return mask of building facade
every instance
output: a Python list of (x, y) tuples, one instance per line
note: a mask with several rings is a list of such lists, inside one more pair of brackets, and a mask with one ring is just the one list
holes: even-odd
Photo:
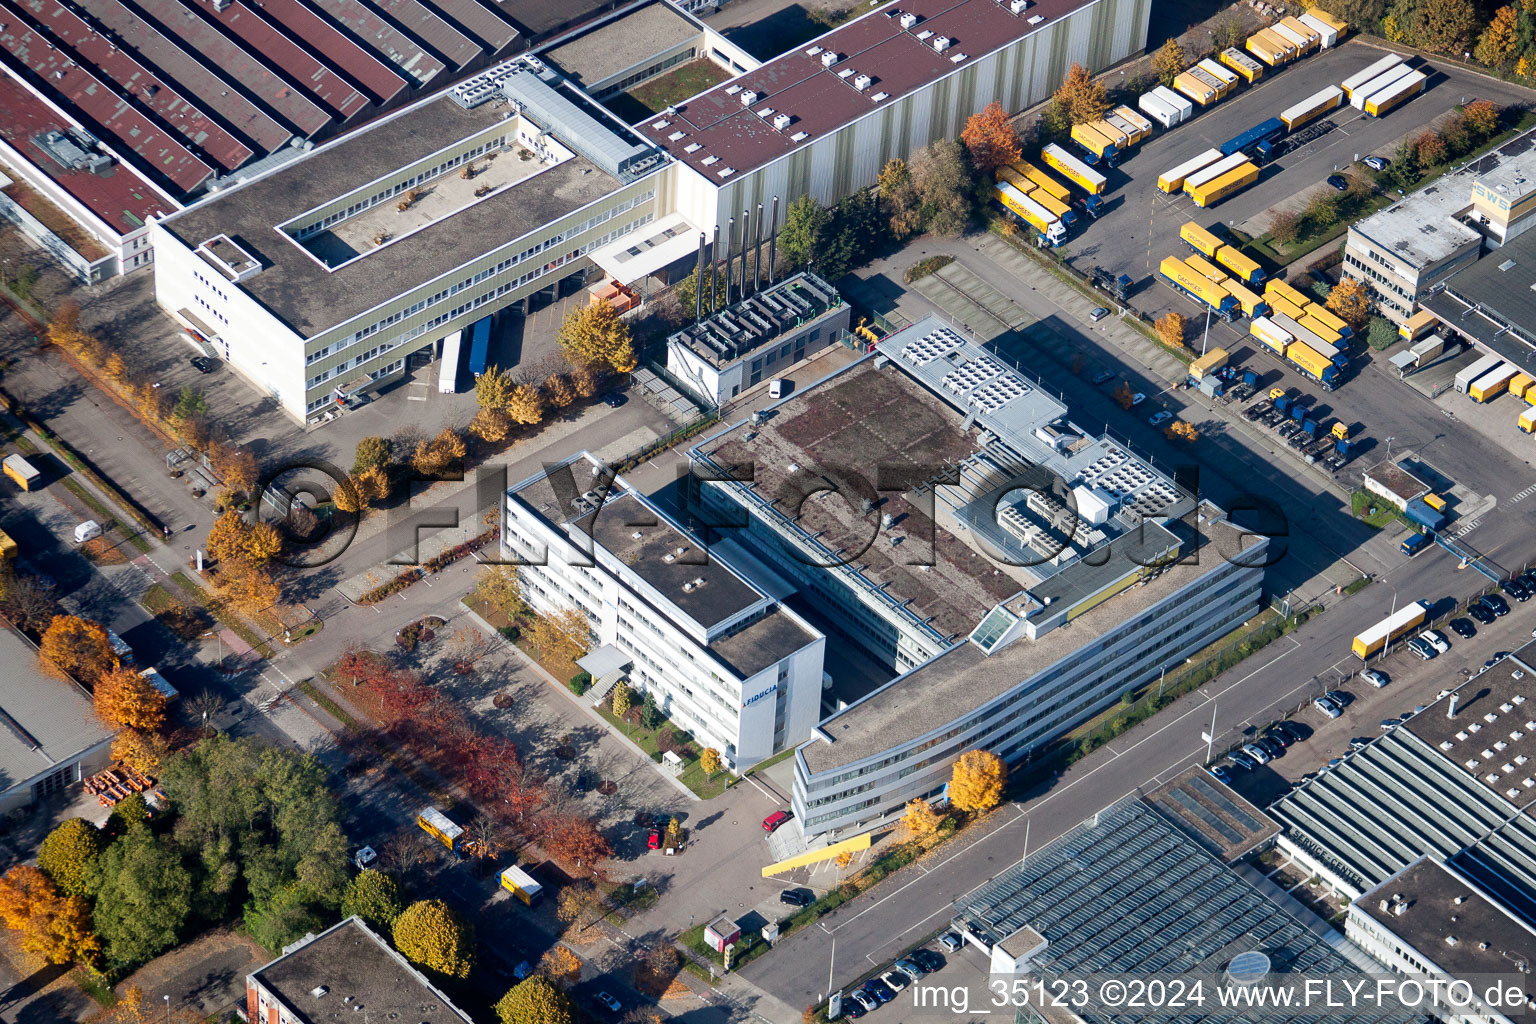
[(525, 601), (546, 617), (579, 610), (591, 633), (586, 642), (592, 651), (579, 662), (594, 678), (586, 699), (598, 704), (621, 678), (637, 692), (651, 694), (660, 710), (693, 734), (701, 746), (715, 748), (732, 770), (742, 770), (805, 739), (819, 720), (825, 638), (756, 583), (705, 546), (585, 452), (512, 488), (507, 495), (502, 534), (503, 558), (517, 564)]

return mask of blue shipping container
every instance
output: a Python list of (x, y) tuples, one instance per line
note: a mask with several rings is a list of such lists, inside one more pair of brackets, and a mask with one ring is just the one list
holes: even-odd
[(1240, 151), (1245, 152), (1258, 147), (1260, 143), (1269, 142), (1285, 134), (1285, 124), (1278, 118), (1271, 118), (1232, 138), (1218, 147), (1223, 156), (1229, 156)]
[(474, 324), (472, 328), (469, 367), (474, 376), (478, 379), (486, 370), (490, 335), (491, 317), (487, 316)]

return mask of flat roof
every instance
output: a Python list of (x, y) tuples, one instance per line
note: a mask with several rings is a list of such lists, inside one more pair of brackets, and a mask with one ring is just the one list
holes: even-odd
[(809, 631), (794, 618), (780, 609), (776, 609), (768, 614), (756, 619), (743, 629), (716, 639), (709, 644), (710, 650), (740, 676), (744, 678), (756, 673), (816, 641), (819, 636)]
[(1458, 271), (1446, 280), (1444, 289), (1429, 297), (1424, 304), (1442, 320), (1457, 331), (1470, 335), (1507, 358), (1523, 361), (1536, 341), (1536, 230), (1527, 230), (1515, 236), (1474, 263)]
[(237, 285), (301, 335), (314, 336), (608, 194), (620, 187), (618, 182), (578, 155), (416, 232), (401, 243), (383, 246), (331, 271), (274, 227), (514, 115), (506, 105), (487, 103), (470, 110), (441, 95), (350, 134), (251, 182), (215, 194), (165, 222), (165, 227), (191, 248), (224, 233), (261, 261), (264, 269)]
[[(1463, 682), (1451, 696), (1436, 701), (1424, 712), (1413, 716), (1403, 727), (1437, 750), (1476, 780), (1520, 807), (1536, 800), (1536, 691), (1536, 643), (1528, 643), (1510, 656)], [(1454, 701), (1454, 718), (1449, 714)], [(1523, 678), (1513, 678), (1517, 671)]]
[(1410, 501), (1429, 491), (1429, 486), (1401, 466), (1398, 460), (1384, 459), (1366, 471), (1366, 476), (1405, 501)]
[(575, 35), (541, 52), (540, 57), (557, 65), (574, 82), (586, 87), (621, 73), (666, 50), (703, 34), (701, 27), (668, 2), (655, 2), (608, 21), (590, 30)]
[(421, 973), (357, 918), (349, 918), (309, 939), (306, 943), (253, 972), (251, 976), (304, 1020), (313, 1024), (342, 1019), (351, 1021), (364, 1015), (353, 1010), (366, 1010), (369, 1020), (394, 1020), (438, 1024), (474, 1024), (469, 1016), (459, 1009)]
[(1351, 906), (1409, 944), (1448, 975), (1456, 978), (1474, 974), (1507, 975), (1516, 971), (1516, 960), (1529, 964), (1536, 953), (1536, 932), (1507, 912), (1476, 887), (1432, 859), (1425, 856), (1355, 901)]
[(1280, 827), (1261, 810), (1231, 788), (1213, 777), (1204, 767), (1196, 765), (1188, 768), (1165, 783), (1145, 793), (1143, 798), (1208, 851), (1227, 863), (1234, 863), (1278, 833)]
[(1483, 235), (1455, 218), (1472, 206), (1472, 186), (1479, 178), (1507, 175), (1536, 176), (1536, 133), (1525, 132), (1454, 172), (1441, 177), (1391, 206), (1355, 223), (1351, 228), (1417, 269), (1437, 263)]
[[(1049, 667), (1211, 571), (1211, 564), (1182, 558), (1143, 584), (1132, 587), (1072, 619), (1071, 629), (1055, 629), (1034, 640), (1022, 637), (989, 655), (976, 643), (963, 642), (882, 686), (848, 708), (823, 720), (817, 730), (831, 741), (814, 738), (799, 748), (811, 773), (830, 771), (917, 739), (1016, 689)], [(1186, 523), (1167, 524), (1180, 535), (1185, 556), (1191, 549), (1211, 547), (1229, 557), (1258, 541), (1256, 537), (1220, 520), (1202, 523), (1198, 534)], [(1167, 543), (1150, 529), (1142, 539), (1139, 531), (1129, 533), (1107, 549), (1106, 568), (1120, 575), (1143, 568)]]
[(398, 29), (383, 17), (357, 0), (314, 0), (314, 5), (327, 15), (413, 78), (418, 85), (425, 85), (446, 69), (446, 62), (428, 51), (416, 40)]
[(0, 786), (9, 791), (113, 737), (114, 733), (96, 717), (89, 695), (77, 684), (43, 672), (38, 665), (38, 650), (5, 622), (0, 621), (0, 662), (8, 667), (0, 676), (0, 781)]
[[(733, 176), (718, 177), (725, 168), (745, 174), (837, 130), (1032, 33), (1053, 30), (1058, 20), (1095, 0), (1036, 0), (1018, 15), (993, 0), (902, 0), (837, 28), (800, 47), (675, 106), (676, 115), (649, 117), (638, 127), (655, 142), (714, 182), (727, 185)], [(780, 130), (759, 113), (767, 108), (790, 117), (790, 123)], [(951, 41), (946, 50), (937, 53), (932, 41), (943, 36)], [(916, 23), (904, 29), (899, 18), (904, 13), (915, 15)], [(854, 86), (858, 74), (873, 80), (861, 91)], [(749, 91), (757, 97), (745, 107), (741, 96)], [(822, 64), (826, 52), (838, 56), (830, 66)]]
[(7, 74), (0, 74), (0, 137), (25, 157), (35, 169), (120, 234), (128, 234), (143, 227), (151, 217), (173, 212), (178, 206), (159, 192), (137, 171), (116, 160), (100, 173), (63, 167), (50, 158), (34, 140), (50, 131), (71, 132), (74, 126)]
[(777, 282), (670, 335), (667, 343), (686, 347), (715, 368), (721, 369), (770, 344), (786, 333), (799, 330), (809, 322), (845, 305), (835, 288), (810, 272), (803, 272)]

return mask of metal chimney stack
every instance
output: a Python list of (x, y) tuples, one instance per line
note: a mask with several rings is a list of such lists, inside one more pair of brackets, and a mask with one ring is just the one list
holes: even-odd
[(696, 324), (702, 317), (702, 308), (705, 274), (705, 257), (706, 237), (704, 233), (699, 232), (695, 277), (695, 289), (696, 293), (695, 318)]
[(749, 206), (743, 209), (742, 219), (740, 284), (739, 293), (741, 298), (747, 298), (747, 267), (751, 220), (751, 210)]
[(777, 216), (779, 205), (779, 196), (774, 196), (772, 202), (768, 236), (769, 253), (768, 284), (773, 284), (775, 271)]
[(1459, 693), (1452, 693), (1448, 700), (1447, 718), (1452, 719), (1456, 716), (1459, 702)]
[(732, 263), (732, 253), (734, 245), (735, 229), (735, 218), (731, 217), (728, 221), (724, 262), (725, 278), (725, 288), (723, 301), (717, 304), (717, 308), (731, 305)]
[(763, 204), (759, 203), (756, 208), (756, 218), (753, 249), (753, 287), (754, 293), (762, 289), (762, 253), (763, 217), (764, 209)]

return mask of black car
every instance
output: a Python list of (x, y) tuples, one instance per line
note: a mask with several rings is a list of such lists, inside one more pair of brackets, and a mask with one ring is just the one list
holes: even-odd
[(911, 951), (910, 958), (927, 972), (931, 973), (945, 966), (947, 961), (944, 956), (936, 951), (924, 947)]
[(1512, 578), (1503, 585), (1504, 592), (1515, 599), (1518, 603), (1523, 603), (1530, 598), (1531, 592), (1520, 580)]
[(814, 900), (814, 896), (809, 890), (798, 888), (780, 891), (779, 899), (781, 903), (801, 907), (809, 906)]
[(1344, 691), (1336, 690), (1328, 690), (1326, 696), (1341, 708), (1346, 707), (1353, 701), (1353, 696)]
[(1459, 617), (1452, 620), (1448, 623), (1448, 627), (1458, 636), (1465, 639), (1473, 638), (1476, 634), (1476, 629), (1471, 620), (1463, 617)]
[(1247, 754), (1240, 751), (1235, 751), (1228, 756), (1232, 763), (1244, 769), (1250, 771), (1258, 767), (1258, 762)]
[(1312, 731), (1305, 726), (1292, 721), (1286, 720), (1278, 723), (1274, 726), (1274, 730), (1282, 732), (1289, 736), (1293, 742), (1302, 742), (1309, 738)]
[(1278, 741), (1268, 735), (1254, 739), (1254, 744), (1267, 753), (1273, 758), (1278, 758), (1284, 755), (1285, 748)]
[(1327, 184), (1339, 191), (1345, 191), (1348, 187), (1348, 181), (1343, 175), (1337, 174), (1332, 174), (1327, 179)]
[(869, 1013), (861, 1003), (850, 996), (841, 1000), (841, 1013), (843, 1017), (855, 1020), (859, 1019)]
[(212, 373), (217, 367), (217, 363), (213, 360), (204, 356), (195, 356), (190, 359), (191, 365), (201, 373), (206, 374)]
[(1264, 733), (1264, 738), (1271, 740), (1276, 743), (1283, 749), (1288, 747), (1294, 742), (1288, 733), (1284, 732), (1277, 726), (1272, 726)]
[(1534, 593), (1536, 593), (1536, 569), (1529, 569), (1522, 573), (1519, 578), (1522, 584)]
[(1495, 613), (1485, 605), (1479, 602), (1475, 602), (1469, 606), (1468, 611), (1469, 615), (1483, 625), (1487, 625), (1492, 624), (1495, 620)]
[(604, 398), (605, 404), (613, 408), (617, 408), (625, 404), (626, 398), (623, 394), (611, 393)]
[(1507, 615), (1509, 611), (1508, 603), (1499, 595), (1491, 594), (1484, 596), (1481, 600), (1483, 605), (1493, 612), (1495, 616), (1501, 617)]

